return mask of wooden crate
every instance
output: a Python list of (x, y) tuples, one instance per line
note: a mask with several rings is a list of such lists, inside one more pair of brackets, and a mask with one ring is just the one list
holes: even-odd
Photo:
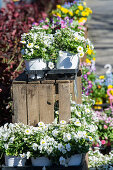
[(54, 105), (57, 100), (59, 103), (59, 121), (62, 120), (66, 120), (68, 123), (70, 116), (71, 118), (70, 103), (70, 94), (72, 94), (72, 98), (79, 102), (80, 104), (81, 100), (80, 84), (80, 78), (78, 82), (77, 80), (78, 91), (78, 95), (75, 99), (74, 89), (73, 84), (74, 84), (72, 80), (55, 80), (35, 81), (30, 82), (22, 81), (13, 81), (13, 104), (14, 112), (13, 119), (13, 123), (17, 122), (21, 122), (25, 124), (34, 125), (36, 125), (39, 121), (43, 121), (45, 123), (52, 123), (54, 119)]

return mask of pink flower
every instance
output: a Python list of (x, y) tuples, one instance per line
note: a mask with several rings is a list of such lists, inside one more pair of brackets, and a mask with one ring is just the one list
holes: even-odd
[(64, 24), (65, 23), (62, 19), (61, 22), (61, 24)]
[(81, 25), (83, 26), (85, 24), (82, 22), (78, 24)]
[(103, 145), (107, 143), (106, 142), (105, 140), (101, 140), (101, 144)]
[(61, 24), (61, 28), (65, 28), (66, 26), (67, 25)]
[(97, 143), (96, 146), (97, 147), (101, 146)]
[(106, 125), (104, 125), (104, 129), (107, 129), (109, 127)]
[(83, 28), (79, 26), (78, 29), (82, 30)]
[(92, 73), (88, 72), (87, 71), (87, 75), (90, 75)]
[(38, 26), (40, 24), (35, 22), (34, 21), (33, 25)]
[(48, 29), (50, 27), (47, 25), (43, 25), (42, 28), (44, 29)]
[(88, 84), (92, 84), (92, 81), (88, 81)]
[(48, 15), (44, 12), (40, 13), (42, 14), (42, 18), (44, 18), (44, 20), (47, 16)]

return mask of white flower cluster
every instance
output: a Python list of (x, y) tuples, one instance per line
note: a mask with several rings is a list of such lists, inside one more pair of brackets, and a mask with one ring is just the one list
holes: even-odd
[(23, 58), (27, 59), (30, 60), (28, 59), (39, 58), (43, 58), (48, 61), (49, 61), (49, 58), (51, 54), (50, 54), (53, 49), (54, 39), (54, 38), (53, 34), (47, 34), (44, 30), (40, 29), (36, 29), (36, 27), (32, 27), (31, 31), (29, 33), (25, 33), (21, 35), (21, 39), (20, 43), (24, 44), (23, 45), (22, 54), (23, 54)]
[(94, 152), (92, 149), (90, 149), (88, 154), (89, 170), (91, 168), (95, 168), (95, 170), (105, 170), (103, 169), (109, 170), (113, 170), (112, 163), (113, 165), (113, 151), (110, 152), (109, 155), (105, 154), (107, 155), (103, 155), (97, 148)]
[(35, 157), (44, 156), (52, 158), (50, 159), (55, 159), (55, 162), (60, 162), (58, 163), (62, 165), (61, 160), (62, 157), (66, 159), (68, 157), (72, 154), (77, 153), (82, 153), (84, 149), (84, 152), (87, 152), (89, 147), (93, 140), (92, 135), (91, 137), (91, 132), (87, 131), (83, 127), (81, 123), (81, 120), (74, 118), (72, 118), (70, 124), (67, 124), (65, 120), (61, 120), (59, 124), (47, 124), (47, 125), (42, 122), (39, 122), (37, 127), (30, 126), (19, 123), (11, 124), (13, 123), (7, 124), (3, 125), (5, 126), (0, 127), (0, 150), (2, 150), (3, 154), (15, 156), (19, 156), (23, 158), (27, 157), (27, 158), (31, 157)]

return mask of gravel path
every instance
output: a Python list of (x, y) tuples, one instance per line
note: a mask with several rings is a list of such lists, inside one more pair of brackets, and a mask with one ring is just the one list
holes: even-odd
[(94, 45), (96, 52), (96, 73), (99, 74), (105, 74), (105, 72), (104, 65), (107, 64), (107, 63), (112, 65), (112, 72), (113, 70), (113, 0), (87, 0), (87, 6), (90, 7), (93, 11), (92, 17), (88, 22), (88, 31), (89, 37), (92, 41)]

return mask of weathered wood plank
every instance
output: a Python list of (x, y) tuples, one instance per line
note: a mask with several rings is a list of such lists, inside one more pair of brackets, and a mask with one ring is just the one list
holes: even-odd
[(28, 123), (29, 125), (33, 125), (35, 126), (39, 121), (39, 106), (38, 91), (38, 84), (27, 84), (27, 100), (28, 114)]
[(84, 163), (83, 169), (81, 170), (88, 170), (88, 153), (86, 153)]
[(55, 89), (53, 84), (40, 84), (38, 85), (39, 87), (38, 91), (39, 89), (38, 95), (39, 93), (39, 105), (40, 121), (41, 121), (45, 123), (52, 123), (54, 120), (54, 96), (55, 90), (53, 89)]
[(25, 124), (27, 124), (27, 109), (26, 102), (27, 104), (26, 99), (26, 84), (13, 84), (13, 100), (14, 114), (12, 118), (13, 123), (16, 123), (21, 122)]
[(45, 80), (41, 81), (41, 84), (54, 84), (55, 82), (55, 80)]
[(56, 80), (56, 83), (70, 83), (70, 80)]
[(75, 96), (75, 102), (78, 104), (82, 104), (82, 84), (81, 77), (77, 77), (77, 96)]
[(40, 81), (30, 81), (32, 82), (28, 82), (28, 84), (40, 84)]
[(75, 101), (75, 97), (74, 86), (74, 81), (73, 79), (70, 83), (70, 92), (72, 96), (72, 101)]
[(71, 118), (70, 103), (70, 83), (60, 83), (58, 84), (59, 94), (59, 120), (64, 120), (68, 122), (69, 122), (70, 117)]

